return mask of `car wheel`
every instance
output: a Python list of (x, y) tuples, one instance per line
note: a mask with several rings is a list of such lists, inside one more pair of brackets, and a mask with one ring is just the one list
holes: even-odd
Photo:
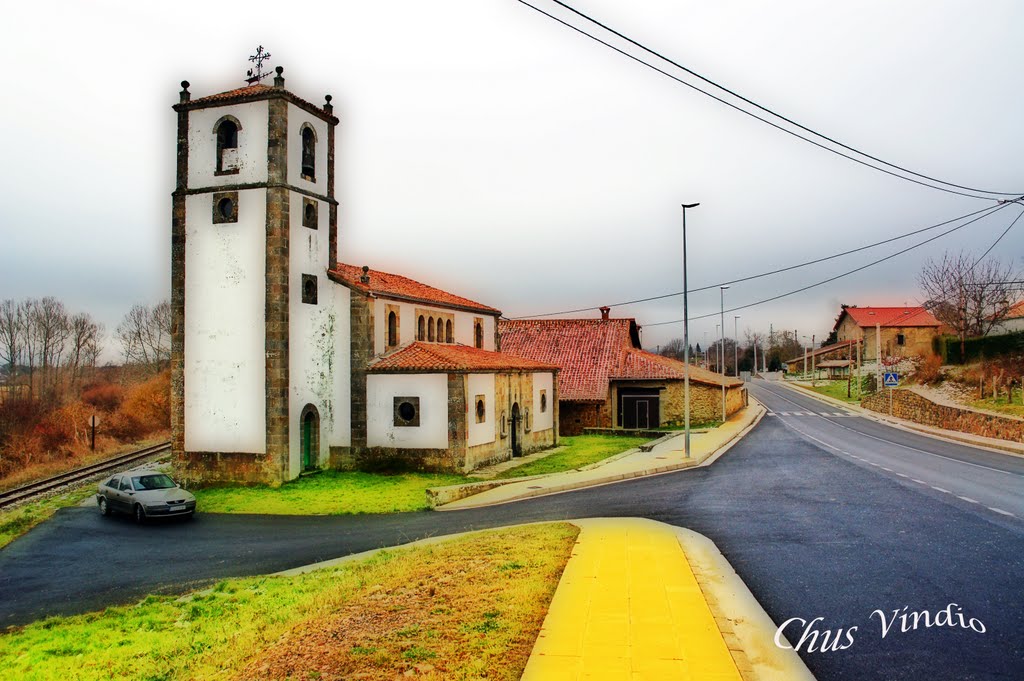
[(108, 516), (111, 514), (111, 510), (109, 506), (105, 497), (100, 497), (99, 502), (99, 507), (100, 513), (104, 516)]
[(140, 504), (136, 504), (135, 509), (135, 519), (137, 523), (141, 524), (146, 521), (146, 515), (143, 506)]

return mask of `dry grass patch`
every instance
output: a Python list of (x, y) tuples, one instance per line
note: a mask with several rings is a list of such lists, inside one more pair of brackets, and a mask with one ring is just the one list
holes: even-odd
[(227, 580), (188, 598), (150, 597), (135, 606), (110, 608), (102, 613), (50, 619), (0, 635), (0, 667), (16, 678), (73, 679), (344, 679), (519, 679), (579, 529), (561, 522), (491, 531), (425, 547), (385, 551), (368, 560), (293, 577), (267, 577)]

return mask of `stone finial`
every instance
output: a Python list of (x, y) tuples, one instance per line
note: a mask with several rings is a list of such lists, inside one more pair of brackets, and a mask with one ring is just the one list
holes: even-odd
[(328, 93), (325, 97), (325, 103), (323, 107), (324, 111), (330, 115), (333, 111), (333, 105), (331, 104), (332, 96)]
[(284, 70), (282, 66), (277, 66), (275, 69), (277, 75), (275, 76), (274, 81), (274, 88), (283, 88), (284, 86), (285, 80), (282, 74)]
[(182, 90), (179, 94), (180, 100), (182, 103), (190, 101), (190, 94), (188, 90), (190, 84), (187, 80), (183, 80), (181, 83)]
[(364, 284), (369, 284), (370, 280), (369, 273), (369, 267), (364, 265), (362, 268), (362, 274), (360, 278), (360, 282)]

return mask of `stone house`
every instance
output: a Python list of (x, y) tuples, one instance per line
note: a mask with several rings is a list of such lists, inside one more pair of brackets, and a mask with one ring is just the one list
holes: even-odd
[(882, 357), (930, 357), (934, 355), (933, 340), (940, 335), (942, 324), (923, 307), (861, 307), (844, 305), (833, 327), (838, 341), (856, 341), (861, 344), (862, 362), (874, 362), (878, 360), (876, 338), (880, 341)]
[[(500, 320), (498, 325), (501, 352), (558, 366), (559, 432), (562, 436), (578, 434), (585, 428), (651, 428), (684, 423), (684, 363), (641, 350), (639, 329), (634, 319), (610, 319), (605, 309), (599, 319)], [(747, 394), (741, 380), (721, 375), (690, 365), (691, 422), (720, 420), (724, 380), (727, 415), (747, 405)]]
[(498, 310), (399, 275), (338, 262), (338, 202), (335, 197), (335, 117), (329, 95), (319, 107), (286, 90), (280, 67), (272, 87), (259, 84), (193, 100), (185, 82), (177, 106), (177, 178), (172, 204), (171, 244), (172, 308), (172, 450), (176, 465), (189, 481), (283, 482), (315, 467), (368, 468), (390, 467), (459, 472), (558, 442), (557, 367), (496, 352)]
[(1011, 306), (1006, 316), (992, 327), (986, 335), (992, 336), (1024, 332), (1024, 300), (1022, 300)]

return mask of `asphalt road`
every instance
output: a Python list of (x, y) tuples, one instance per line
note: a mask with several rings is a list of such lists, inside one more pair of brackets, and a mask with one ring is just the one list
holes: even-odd
[[(81, 612), (132, 601), (151, 591), (175, 592), (227, 576), (264, 573), (427, 536), (521, 522), (605, 516), (642, 516), (692, 529), (711, 537), (776, 623), (796, 617), (817, 622), (819, 647), (824, 631), (850, 633), (853, 643), (847, 649), (800, 653), (820, 681), (1024, 679), (1024, 610), (1020, 593), (1024, 579), (1024, 527), (1019, 512), (1024, 480), (1019, 459), (935, 440), (856, 417), (821, 417), (820, 412), (843, 412), (777, 386), (758, 382), (751, 389), (773, 412), (713, 466), (482, 509), (383, 516), (292, 518), (257, 516), (201, 516), (197, 521), (136, 527), (126, 519), (104, 519), (91, 509), (67, 509), (0, 552), (0, 625), (23, 623), (47, 614)], [(902, 629), (898, 618), (883, 638), (878, 611), (928, 611), (933, 617), (952, 603), (954, 625)], [(956, 614), (975, 619), (984, 634), (960, 626)], [(800, 627), (792, 624), (786, 631), (792, 641), (800, 638)], [(780, 416), (797, 412), (817, 412), (819, 416)]]

